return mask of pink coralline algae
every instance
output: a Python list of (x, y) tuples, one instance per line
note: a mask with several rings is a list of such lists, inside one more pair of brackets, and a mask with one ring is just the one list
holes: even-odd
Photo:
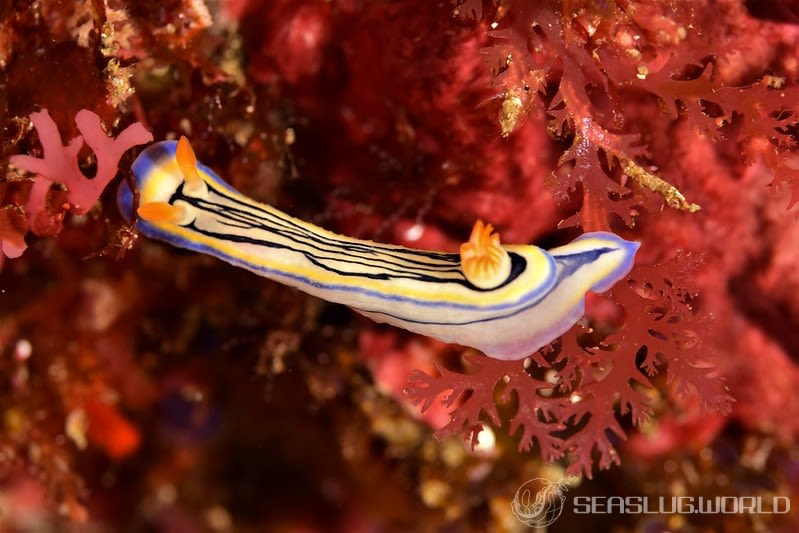
[[(81, 110), (74, 119), (81, 134), (64, 145), (55, 123), (45, 109), (30, 116), (42, 143), (43, 157), (39, 158), (24, 155), (12, 156), (10, 162), (18, 167), (37, 174), (37, 181), (61, 183), (67, 186), (70, 209), (78, 214), (85, 214), (92, 207), (108, 184), (116, 176), (118, 161), (126, 151), (135, 146), (153, 141), (153, 135), (139, 123), (131, 124), (115, 137), (108, 137), (104, 130), (99, 116), (88, 110)], [(83, 146), (84, 141), (93, 151), (97, 159), (97, 169), (94, 177), (87, 177), (78, 167), (78, 154)], [(34, 197), (29, 205), (39, 208), (44, 205), (45, 185), (34, 188)]]
[[(27, 226), (24, 214), (19, 209), (14, 206), (5, 206), (0, 213), (0, 250), (3, 256), (10, 258), (15, 258), (20, 256), (26, 248), (24, 236), (27, 231)], [(0, 264), (2, 264), (2, 257), (0, 257)]]
[[(12, 232), (12, 215), (8, 214), (9, 206), (0, 223), (3, 255), (10, 258), (18, 257), (25, 248), (23, 237), (26, 225), (36, 235), (50, 236), (59, 232), (65, 210), (81, 215), (88, 212), (117, 173), (119, 160), (126, 151), (135, 146), (151, 142), (154, 137), (139, 123), (131, 124), (115, 137), (108, 137), (98, 115), (85, 109), (78, 112), (75, 119), (80, 136), (73, 138), (65, 146), (56, 125), (46, 109), (31, 114), (30, 119), (37, 131), (43, 152), (43, 157), (39, 158), (26, 155), (12, 155), (9, 162), (36, 175), (24, 208), (26, 219), (25, 224), (18, 221)], [(92, 177), (87, 177), (79, 167), (79, 154), (85, 142), (92, 149), (96, 159), (96, 174)], [(48, 209), (48, 194), (53, 183), (64, 184), (67, 189), (66, 204)]]

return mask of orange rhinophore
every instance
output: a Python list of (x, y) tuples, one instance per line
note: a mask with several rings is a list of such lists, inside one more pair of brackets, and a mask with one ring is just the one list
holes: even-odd
[(207, 188), (197, 168), (197, 160), (191, 144), (185, 136), (181, 136), (177, 144), (175, 155), (178, 166), (185, 182), (184, 187), (184, 191), (191, 196), (200, 197), (207, 195)]

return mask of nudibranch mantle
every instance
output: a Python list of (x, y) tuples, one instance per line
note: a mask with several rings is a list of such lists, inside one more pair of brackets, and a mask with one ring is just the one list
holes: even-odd
[[(347, 305), (368, 317), (447, 342), (473, 347), (492, 357), (507, 360), (523, 359), (567, 331), (584, 313), (585, 292), (605, 292), (631, 270), (639, 244), (604, 231), (585, 234), (566, 245), (547, 251), (531, 245), (501, 245), (492, 228), (478, 221), (469, 242), (462, 246), (461, 254), (411, 249), (338, 235), (288, 215), (268, 205), (254, 201), (234, 190), (209, 168), (196, 162), (187, 140), (157, 142), (143, 151), (132, 166), (140, 196), (137, 227), (140, 234), (183, 248), (207, 254), (332, 302)], [(134, 196), (124, 182), (119, 190), (118, 205), (124, 217), (131, 218)]]

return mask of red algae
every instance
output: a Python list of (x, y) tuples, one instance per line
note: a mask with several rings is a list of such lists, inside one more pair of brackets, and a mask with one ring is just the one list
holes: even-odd
[[(784, 514), (594, 514), (589, 522), (607, 530), (795, 530), (798, 516), (799, 340), (797, 192), (799, 188), (797, 18), (789, 3), (717, 2), (389, 2), (255, 0), (83, 1), (0, 5), (0, 258), (0, 502), (0, 529), (63, 528), (80, 522), (99, 530), (162, 528), (195, 531), (407, 529), (512, 530), (522, 525), (510, 511), (515, 492), (530, 478), (564, 479), (582, 496), (791, 497), (792, 511)], [(200, 160), (249, 196), (341, 233), (424, 248), (456, 251), (478, 217), (498, 228), (503, 241), (558, 246), (583, 231), (610, 230), (642, 243), (633, 272), (607, 294), (589, 298), (587, 316), (562, 338), (524, 361), (507, 362), (368, 322), (352, 313), (212, 260), (139, 237), (115, 209), (114, 188), (126, 180), (140, 144), (183, 135), (189, 137)], [(573, 513), (569, 492), (554, 531), (585, 528), (586, 516)]]

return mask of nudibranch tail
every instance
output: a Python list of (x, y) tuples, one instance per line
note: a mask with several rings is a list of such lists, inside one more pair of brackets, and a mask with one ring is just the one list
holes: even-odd
[[(523, 359), (564, 333), (583, 315), (585, 291), (602, 291), (626, 275), (631, 267), (638, 245), (608, 233), (589, 234), (550, 252), (528, 245), (502, 245), (492, 226), (478, 220), (469, 239), (457, 253), (420, 250), (356, 239), (333, 233), (240, 194), (207, 167), (197, 161), (187, 139), (152, 144), (139, 155), (133, 166), (140, 205), (136, 225), (140, 234), (180, 247), (209, 255), (329, 301), (350, 306), (370, 318), (442, 340), (476, 348), (498, 359)], [(118, 192), (118, 206), (128, 220), (133, 212), (133, 194), (124, 183)]]
[(640, 246), (639, 242), (625, 240), (615, 234), (608, 232), (592, 232), (579, 236), (567, 245), (551, 250), (552, 254), (571, 253), (589, 253), (596, 250), (607, 250), (605, 254), (592, 263), (593, 267), (590, 274), (584, 277), (591, 285), (586, 289), (596, 293), (605, 292), (626, 276), (633, 267), (636, 253)]
[(461, 264), (465, 277), (475, 286), (482, 289), (488, 289), (496, 287), (506, 280), (511, 270), (511, 262), (510, 255), (500, 244), (499, 234), (495, 233), (492, 224), (485, 225), (482, 220), (477, 219), (473, 227), (469, 241), (461, 245), (460, 250)]

